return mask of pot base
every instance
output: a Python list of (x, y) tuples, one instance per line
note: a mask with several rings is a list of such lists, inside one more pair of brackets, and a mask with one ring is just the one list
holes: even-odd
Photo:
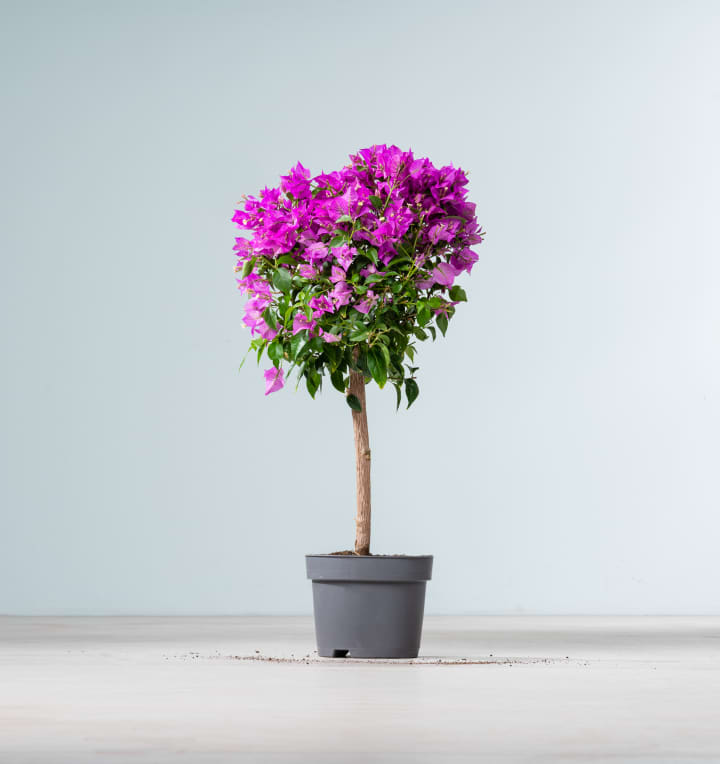
[[(414, 651), (409, 651), (405, 648), (393, 648), (367, 649), (339, 650), (323, 650), (318, 647), (318, 656), (328, 658), (369, 659), (409, 659), (418, 657), (419, 649)], [(376, 654), (381, 651), (383, 654)]]

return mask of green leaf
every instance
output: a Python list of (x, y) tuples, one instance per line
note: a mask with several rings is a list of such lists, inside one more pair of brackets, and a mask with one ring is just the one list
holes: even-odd
[(353, 411), (360, 412), (362, 411), (362, 406), (358, 398), (354, 394), (350, 394), (346, 396), (346, 401), (347, 403)]
[(247, 351), (241, 362), (239, 368), (238, 366), (238, 371), (240, 371), (243, 367), (251, 350), (253, 350), (251, 346)]
[(380, 388), (383, 388), (387, 380), (387, 367), (383, 355), (375, 345), (370, 350), (368, 354), (368, 368), (373, 378), (377, 383)]
[(441, 332), (445, 336), (448, 325), (448, 320), (447, 316), (440, 312), (436, 317), (436, 323)]
[(284, 355), (283, 347), (281, 342), (277, 340), (273, 340), (268, 347), (267, 353), (269, 358), (274, 362), (278, 363), (283, 359)]
[(369, 247), (365, 252), (365, 253), (376, 266), (378, 262), (378, 252), (377, 248), (373, 247)]
[(295, 360), (297, 356), (298, 351), (304, 344), (307, 338), (307, 330), (303, 330), (293, 336), (290, 343), (290, 356), (291, 360)]
[(398, 242), (395, 246), (400, 255), (409, 259), (410, 259), (411, 250), (406, 242)]
[(338, 371), (333, 371), (331, 374), (331, 381), (334, 387), (340, 392), (344, 394), (346, 389), (345, 381), (344, 377), (342, 373)]
[(341, 223), (352, 222), (352, 217), (349, 215), (345, 214), (343, 215), (337, 219), (336, 223)]
[(419, 389), (417, 384), (414, 379), (409, 378), (405, 380), (405, 388), (406, 394), (408, 401), (408, 409), (417, 398), (419, 394)]
[(360, 352), (356, 361), (356, 365), (359, 370), (363, 372), (363, 373), (366, 378), (370, 378), (372, 376), (369, 370), (367, 359), (367, 352)]
[(293, 255), (286, 254), (288, 255), (283, 255), (277, 258), (275, 261), (278, 264), (286, 264), (291, 265), (297, 262)]
[(400, 384), (396, 384), (394, 385), (396, 392), (396, 411), (399, 410), (400, 405), (402, 401), (402, 389)]
[(313, 352), (319, 352), (323, 349), (324, 343), (321, 337), (313, 337), (308, 344), (308, 349)]
[(274, 272), (272, 279), (272, 282), (275, 287), (282, 292), (286, 293), (290, 291), (292, 281), (292, 277), (289, 270), (281, 267)]
[(427, 326), (427, 330), (431, 333), (433, 341), (437, 340), (436, 339), (436, 335), (437, 335), (435, 327), (431, 326)]
[(260, 344), (258, 348), (257, 355), (257, 364), (259, 365), (261, 358), (262, 355), (266, 345), (266, 342), (263, 342), (263, 344)]
[(246, 278), (252, 271), (256, 259), (257, 258), (253, 257), (245, 263), (240, 273), (240, 278)]
[(326, 360), (328, 366), (331, 372), (336, 370), (341, 359), (341, 352), (339, 348), (335, 347), (331, 344), (323, 342), (323, 354)]
[(291, 304), (286, 310), (283, 322), (284, 326), (291, 327), (291, 320), (292, 316), (295, 306)]
[(428, 338), (428, 334), (422, 328), (418, 327), (414, 327), (413, 332), (414, 335), (419, 339), (424, 341)]
[(271, 311), (269, 307), (262, 312), (262, 317), (270, 328), (274, 331), (277, 331), (277, 325), (275, 317)]
[(410, 263), (414, 261), (412, 259), (409, 255), (403, 254), (392, 259), (387, 267), (391, 269), (404, 262)]
[(304, 341), (297, 350), (295, 356), (295, 360), (296, 362), (300, 361), (303, 357), (310, 349), (310, 341)]
[(321, 384), (321, 376), (316, 370), (306, 370), (305, 373), (307, 390), (314, 400), (315, 395)]
[(426, 303), (419, 301), (417, 304), (417, 320), (420, 325), (423, 326), (428, 323), (431, 317), (431, 313), (430, 309)]
[(363, 327), (362, 328), (350, 333), (348, 339), (350, 342), (357, 343), (362, 342), (368, 338), (370, 331)]
[(371, 195), (369, 198), (371, 203), (375, 208), (375, 209), (379, 210), (383, 207), (383, 203), (380, 197), (375, 195)]
[(288, 295), (284, 295), (277, 300), (276, 301), (276, 311), (278, 319), (281, 317), (288, 308), (291, 303), (291, 301)]
[(391, 368), (392, 364), (389, 351), (385, 344), (380, 344), (375, 347), (379, 347), (380, 351), (382, 354), (385, 361), (386, 366), (388, 370)]
[(450, 290), (449, 295), (451, 300), (457, 302), (467, 302), (467, 296), (463, 288), (458, 285), (454, 285)]
[(368, 284), (377, 283), (375, 282), (381, 281), (386, 278), (384, 274), (369, 274), (365, 279), (365, 283)]
[(394, 377), (399, 378), (400, 384), (402, 381), (404, 376), (403, 367), (403, 355), (399, 355), (392, 359), (392, 363), (389, 372), (389, 377)]
[(338, 234), (332, 238), (328, 246), (332, 248), (341, 246), (346, 240), (345, 234)]

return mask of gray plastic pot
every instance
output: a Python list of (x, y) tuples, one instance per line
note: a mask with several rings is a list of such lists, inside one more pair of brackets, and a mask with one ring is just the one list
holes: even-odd
[(426, 583), (431, 578), (433, 556), (392, 556), (306, 555), (307, 577), (312, 580), (315, 624), (318, 654), (325, 657), (382, 658), (417, 658), (421, 639)]

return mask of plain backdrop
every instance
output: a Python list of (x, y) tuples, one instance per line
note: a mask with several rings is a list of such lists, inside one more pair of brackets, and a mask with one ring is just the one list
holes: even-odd
[(339, 168), (356, 148), (387, 142), (470, 172), (470, 193), (487, 236), (472, 276), (461, 279), (471, 301), (459, 307), (446, 339), (420, 348), (420, 398), (410, 410), (395, 413), (394, 390), (370, 390), (368, 407), (373, 455), (374, 552), (435, 554), (428, 613), (720, 613), (720, 4), (711, 0), (660, 2), (162, 2), (2, 2), (1, 46), (2, 474), (0, 521), (0, 612), (19, 614), (133, 614), (310, 613), (312, 603), (302, 555), (349, 548), (354, 536), (354, 460), (350, 410), (330, 385), (314, 403), (302, 388), (264, 397), (262, 371), (252, 362), (237, 371), (249, 339), (235, 282), (231, 215), (240, 196), (272, 184), (299, 159), (314, 172)]

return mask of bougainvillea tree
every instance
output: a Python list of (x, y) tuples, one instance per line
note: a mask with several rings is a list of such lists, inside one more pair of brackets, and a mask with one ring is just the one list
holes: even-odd
[(251, 347), (260, 362), (264, 352), (270, 364), (264, 372), (266, 395), (281, 389), (293, 371), (313, 398), (327, 380), (344, 395), (352, 411), (356, 451), (357, 483), (356, 554), (370, 554), (370, 456), (364, 386), (374, 380), (381, 389), (389, 383), (395, 388), (399, 408), (404, 392), (408, 407), (419, 397), (415, 361), (416, 343), (445, 332), (458, 304), (466, 300), (465, 290), (454, 281), (464, 272), (469, 273), (478, 258), (471, 248), (482, 241), (483, 233), (476, 220), (475, 205), (467, 201), (467, 176), (461, 169), (448, 166), (437, 168), (426, 158), (418, 158), (393, 146), (375, 145), (350, 156), (350, 162), (340, 170), (314, 176), (299, 163), (281, 179), (280, 187), (263, 189), (258, 196), (245, 196), (232, 221), (252, 235), (236, 238), (238, 286), (247, 296), (244, 321), (253, 335)]

